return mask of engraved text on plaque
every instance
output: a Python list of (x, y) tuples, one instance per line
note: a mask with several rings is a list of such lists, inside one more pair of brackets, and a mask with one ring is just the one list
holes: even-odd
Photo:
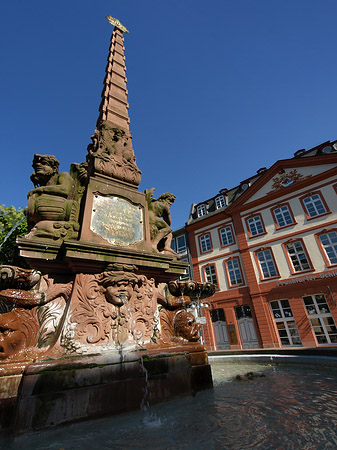
[(116, 196), (104, 197), (106, 196), (95, 195), (94, 197), (90, 228), (94, 232), (99, 235), (113, 245), (118, 245), (125, 246), (133, 244), (144, 239), (143, 232), (143, 211), (141, 207), (133, 204), (127, 200)]

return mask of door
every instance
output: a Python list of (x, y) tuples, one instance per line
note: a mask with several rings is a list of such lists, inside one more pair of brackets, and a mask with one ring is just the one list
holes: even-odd
[(224, 310), (221, 308), (215, 309), (210, 311), (212, 322), (214, 334), (216, 349), (219, 350), (223, 350), (230, 349), (230, 345), (229, 340), (226, 323)]
[(259, 345), (254, 323), (249, 305), (242, 305), (244, 306), (235, 307), (235, 312), (239, 331), (241, 340), (242, 348), (245, 349), (255, 348), (259, 348)]

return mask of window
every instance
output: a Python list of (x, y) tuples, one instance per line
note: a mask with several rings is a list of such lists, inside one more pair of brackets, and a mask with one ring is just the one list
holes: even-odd
[(211, 319), (213, 323), (220, 321), (226, 322), (225, 313), (223, 309), (222, 308), (219, 308), (215, 309), (211, 309), (210, 312)]
[(234, 286), (241, 285), (243, 284), (243, 280), (239, 259), (237, 258), (233, 258), (226, 261), (225, 264), (229, 281), (230, 286)]
[(283, 228), (291, 225), (295, 223), (295, 221), (291, 211), (289, 205), (286, 204), (272, 209), (272, 212), (277, 229), (278, 228)]
[(221, 246), (223, 247), (234, 243), (234, 239), (231, 225), (226, 227), (222, 228), (219, 230), (220, 240)]
[(261, 215), (256, 215), (256, 216), (246, 219), (250, 237), (256, 236), (265, 233), (264, 225), (263, 224)]
[(176, 237), (176, 252), (179, 253), (184, 252), (186, 249), (186, 240), (184, 235), (183, 235)]
[(302, 345), (297, 326), (294, 320), (292, 310), (290, 306), (288, 299), (282, 300), (272, 301), (270, 304), (272, 312), (276, 326), (282, 346), (300, 346)]
[(314, 331), (318, 344), (326, 344), (337, 343), (337, 329), (325, 297), (323, 294), (312, 295), (303, 297), (303, 301), (307, 311), (313, 331)]
[(239, 320), (242, 318), (252, 318), (252, 316), (251, 309), (249, 305), (244, 305), (240, 306), (234, 307), (235, 313), (237, 320)]
[(330, 212), (323, 198), (320, 193), (312, 193), (311, 195), (303, 197), (300, 199), (308, 220), (327, 213)]
[(171, 249), (175, 251), (176, 253), (176, 240), (173, 238), (171, 242)]
[(216, 209), (222, 208), (222, 207), (226, 206), (226, 202), (224, 196), (222, 195), (219, 196), (215, 198)]
[(211, 251), (212, 249), (212, 245), (211, 241), (210, 234), (206, 234), (199, 237), (201, 254), (202, 253), (205, 253)]
[(293, 268), (294, 272), (299, 272), (308, 270), (312, 269), (310, 261), (308, 257), (304, 248), (303, 242), (299, 240), (297, 241), (284, 244), (286, 250)]
[(205, 275), (206, 282), (209, 282), (215, 285), (217, 290), (218, 288), (218, 283), (216, 271), (215, 264), (210, 264), (208, 265), (203, 267)]
[[(179, 279), (182, 280), (190, 279), (191, 278), (190, 273), (190, 268), (189, 265), (186, 269), (185, 273), (181, 275), (180, 275)], [(183, 258), (180, 260), (188, 262), (188, 259), (184, 258)]]
[(323, 250), (323, 254), (325, 258), (329, 265), (332, 265), (337, 264), (337, 232), (335, 231), (331, 231), (324, 234), (320, 234), (318, 238), (319, 238), (319, 243), (320, 243)]
[(263, 279), (277, 277), (279, 276), (274, 259), (274, 257), (270, 248), (266, 248), (268, 249), (262, 249), (257, 251), (256, 253), (256, 257), (258, 261), (261, 275)]
[(200, 204), (202, 205), (197, 206), (197, 216), (200, 217), (201, 217), (207, 214), (205, 204)]

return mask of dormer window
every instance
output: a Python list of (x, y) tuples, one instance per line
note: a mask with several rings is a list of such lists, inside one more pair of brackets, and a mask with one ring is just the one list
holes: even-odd
[(225, 205), (226, 207), (226, 202), (225, 197), (224, 195), (220, 195), (215, 198), (216, 209), (219, 209), (224, 207)]
[(298, 157), (303, 155), (306, 151), (305, 149), (301, 149), (297, 150), (294, 154), (295, 157)]
[(326, 154), (333, 153), (336, 151), (333, 147), (329, 146), (325, 146), (322, 150), (322, 153)]
[(248, 181), (244, 181), (246, 182), (242, 182), (240, 186), (241, 190), (244, 191), (245, 191), (249, 188), (250, 184)]
[(197, 216), (200, 217), (201, 217), (207, 214), (206, 208), (205, 204), (201, 204), (197, 206)]

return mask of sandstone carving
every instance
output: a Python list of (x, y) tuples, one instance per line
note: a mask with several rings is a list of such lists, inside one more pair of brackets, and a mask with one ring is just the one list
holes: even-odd
[[(203, 283), (197, 282), (190, 280), (184, 280), (186, 281), (179, 280), (171, 281), (167, 284), (168, 290), (174, 300), (179, 297), (183, 297), (187, 296), (194, 301), (196, 300), (199, 301), (208, 297), (212, 296), (215, 292), (215, 285), (209, 282)], [(170, 298), (169, 294), (166, 294), (166, 298)]]
[(23, 269), (16, 266), (6, 265), (2, 265), (0, 268), (0, 289), (8, 288), (31, 289), (40, 282), (41, 278), (41, 272), (37, 271), (38, 270)]
[(152, 245), (152, 248), (157, 251), (177, 256), (177, 255), (171, 248), (172, 237), (171, 220), (170, 207), (176, 199), (175, 195), (168, 193), (164, 193), (157, 199), (153, 198), (154, 187), (145, 191), (149, 211), (150, 229)]
[(34, 154), (33, 165), (34, 171), (31, 178), (35, 188), (28, 193), (28, 198), (27, 219), (30, 232), (26, 237), (30, 239), (51, 239), (55, 241), (67, 238), (76, 238), (78, 235), (79, 225), (78, 221), (80, 206), (80, 201), (83, 193), (87, 175), (86, 164), (72, 164), (70, 174), (66, 172), (58, 173), (59, 162), (54, 155), (44, 155)]
[(157, 286), (154, 279), (135, 273), (135, 266), (114, 264), (110, 270), (95, 274), (76, 274), (74, 281), (61, 283), (35, 270), (27, 270), (12, 266), (0, 266), (0, 311), (4, 311), (0, 316), (0, 360), (17, 361), (34, 358), (38, 355), (43, 355), (51, 349), (58, 358), (63, 355), (103, 353), (107, 351), (130, 348), (135, 348), (160, 342), (171, 345), (176, 345), (189, 342), (196, 342), (199, 338), (200, 325), (196, 323), (194, 315), (186, 309), (196, 297), (212, 295), (213, 291), (208, 285), (191, 281), (185, 282), (175, 281)]
[(65, 303), (69, 299), (72, 288), (72, 282), (64, 283), (56, 283), (46, 275), (44, 277), (39, 271), (24, 269), (13, 266), (0, 266), (0, 310), (4, 313), (0, 315), (0, 359), (13, 361), (31, 359), (43, 353), (54, 343), (57, 336), (56, 332), (60, 324), (65, 308)]
[(25, 359), (29, 351), (37, 345), (39, 325), (35, 310), (26, 310), (22, 308), (18, 308), (11, 311), (0, 315), (0, 360)]
[(59, 161), (52, 155), (34, 154), (32, 181), (35, 187), (28, 194), (27, 219), (30, 233), (17, 240), (19, 253), (32, 268), (27, 270), (12, 266), (0, 266), (0, 432), (3, 424), (9, 433), (19, 434), (80, 420), (117, 413), (181, 395), (188, 395), (212, 386), (211, 372), (204, 346), (199, 341), (199, 326), (190, 307), (200, 306), (199, 300), (213, 290), (200, 283), (173, 281), (184, 272), (186, 265), (171, 248), (172, 237), (170, 208), (176, 197), (170, 193), (163, 194), (157, 199), (153, 198), (154, 188), (141, 193), (137, 189), (142, 177), (133, 150), (129, 125), (123, 31), (127, 31), (118, 20), (109, 17), (115, 27), (111, 39), (97, 127), (87, 148), (86, 163), (72, 164), (69, 172), (59, 172)]
[(141, 345), (145, 342), (150, 342), (154, 331), (153, 326), (157, 305), (156, 290), (153, 279), (148, 279), (144, 276), (139, 276), (131, 272), (117, 271), (110, 271), (95, 275), (85, 274), (80, 274), (76, 277), (74, 292), (74, 300), (70, 308), (68, 321), (62, 336), (62, 344), (68, 352), (87, 353), (93, 352), (92, 345), (98, 346), (96, 351), (102, 351), (106, 348), (117, 348), (129, 345)]
[(198, 340), (200, 336), (199, 335), (200, 324), (196, 323), (194, 315), (186, 310), (185, 308), (180, 308), (177, 310), (168, 310), (162, 307), (160, 310), (161, 336), (164, 343), (170, 343), (171, 341), (180, 343), (183, 342), (194, 342)]
[(189, 311), (186, 308), (191, 306), (193, 301), (195, 305), (202, 300), (213, 295), (215, 291), (215, 286), (210, 283), (202, 283), (189, 280), (184, 281), (176, 280), (160, 286), (161, 293), (158, 297), (158, 301), (161, 305), (160, 310), (161, 338), (164, 343), (175, 342), (196, 342), (199, 338), (200, 324), (196, 323), (195, 316)]
[(88, 145), (88, 154), (87, 158), (89, 165), (90, 173), (97, 173), (138, 186), (141, 179), (141, 173), (136, 164), (136, 158), (132, 147), (131, 136), (129, 132), (114, 126), (108, 121), (102, 121), (99, 127), (91, 137), (92, 143)]

